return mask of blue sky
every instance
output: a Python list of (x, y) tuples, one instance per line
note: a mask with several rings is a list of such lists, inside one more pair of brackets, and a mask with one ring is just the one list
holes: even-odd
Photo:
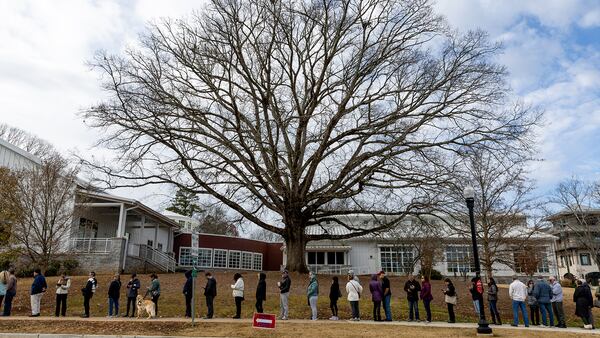
[[(573, 175), (590, 180), (600, 179), (600, 1), (552, 0), (534, 1), (520, 0), (438, 0), (434, 7), (458, 30), (481, 29), (488, 31), (492, 40), (502, 42), (505, 47), (504, 53), (498, 56), (498, 61), (508, 67), (515, 96), (545, 111), (545, 125), (538, 130), (540, 157), (545, 159), (532, 167), (532, 177), (538, 181), (540, 194), (549, 191), (559, 181)], [(22, 128), (50, 141), (63, 151), (87, 152), (97, 136), (95, 131), (87, 129), (76, 113), (82, 108), (98, 102), (103, 95), (99, 88), (98, 74), (91, 72), (85, 63), (98, 48), (117, 52), (134, 41), (146, 22), (161, 16), (177, 17), (190, 13), (201, 2), (188, 0), (160, 1), (156, 0), (114, 1), (57, 0), (53, 1), (0, 0), (0, 121)], [(136, 198), (159, 201), (165, 197), (148, 190), (136, 192)]]

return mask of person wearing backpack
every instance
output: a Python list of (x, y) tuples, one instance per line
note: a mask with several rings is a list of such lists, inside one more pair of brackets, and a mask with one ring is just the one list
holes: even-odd
[(348, 274), (348, 281), (346, 285), (347, 296), (347, 300), (349, 301), (351, 307), (352, 317), (351, 321), (360, 321), (360, 317), (359, 302), (363, 289), (359, 282), (355, 280), (354, 275), (352, 274)]
[(342, 295), (339, 286), (338, 278), (339, 277), (336, 276), (332, 277), (332, 283), (331, 283), (329, 296), (330, 302), (330, 308), (332, 312), (332, 316), (329, 320), (339, 320), (338, 313), (338, 307), (337, 305), (338, 299), (342, 297)]

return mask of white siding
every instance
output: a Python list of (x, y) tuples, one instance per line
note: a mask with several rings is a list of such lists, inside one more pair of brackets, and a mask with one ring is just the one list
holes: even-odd
[(18, 148), (10, 144), (3, 140), (0, 140), (0, 167), (4, 167), (8, 168), (12, 170), (18, 170), (31, 167), (36, 164), (41, 162), (40, 160)]

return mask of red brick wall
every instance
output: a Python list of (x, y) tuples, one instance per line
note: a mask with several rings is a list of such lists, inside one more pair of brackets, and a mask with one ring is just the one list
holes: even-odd
[[(263, 254), (263, 269), (266, 271), (278, 271), (283, 263), (283, 253), (281, 249), (283, 245), (282, 243), (268, 243), (260, 241), (234, 237), (205, 234), (199, 234), (199, 246), (203, 248), (223, 249), (230, 250), (236, 250), (259, 253)], [(177, 260), (179, 255), (179, 247), (187, 247), (191, 246), (191, 234), (180, 234), (174, 238), (174, 250)]]

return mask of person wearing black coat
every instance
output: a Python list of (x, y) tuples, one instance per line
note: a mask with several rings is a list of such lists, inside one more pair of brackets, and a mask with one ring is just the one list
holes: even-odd
[(330, 308), (332, 312), (332, 316), (329, 320), (339, 320), (338, 313), (338, 308), (337, 303), (339, 299), (342, 295), (340, 290), (338, 278), (339, 277), (335, 276), (333, 277), (332, 278), (332, 282), (330, 288), (329, 298), (330, 300)]
[(94, 273), (93, 271), (89, 273), (89, 277), (84, 288), (82, 288), (82, 294), (84, 298), (83, 304), (84, 306), (84, 313), (81, 318), (87, 318), (90, 316), (90, 312), (89, 303), (95, 292), (97, 287), (97, 281), (95, 277), (95, 271)]
[(114, 316), (118, 316), (119, 310), (119, 304), (120, 292), (121, 284), (120, 277), (118, 274), (114, 276), (112, 281), (109, 286), (108, 293), (109, 305), (108, 316), (111, 317), (113, 316), (113, 305), (115, 310), (114, 312)]
[(593, 306), (593, 299), (591, 291), (587, 283), (583, 283), (581, 280), (577, 280), (577, 287), (573, 295), (573, 300), (576, 304), (576, 309), (575, 314), (581, 318), (584, 324), (584, 328), (589, 329), (593, 329), (593, 324), (591, 321), (591, 309)]
[(207, 309), (207, 315), (203, 319), (211, 319), (214, 314), (214, 310), (213, 305), (214, 299), (217, 295), (217, 282), (210, 272), (206, 272), (205, 276), (207, 280), (204, 293), (206, 299)]
[(266, 299), (266, 274), (262, 272), (260, 273), (259, 274), (259, 279), (256, 291), (256, 303), (255, 305), (257, 314), (258, 313), (263, 313), (263, 303)]
[(409, 322), (414, 320), (419, 321), (419, 313), (418, 306), (419, 294), (421, 287), (420, 283), (415, 279), (413, 275), (409, 275), (409, 280), (405, 283), (404, 290), (407, 294), (407, 298), (409, 305)]
[(190, 270), (185, 273), (186, 281), (183, 288), (183, 293), (185, 297), (186, 308), (185, 315), (186, 318), (191, 318), (192, 314), (192, 308), (193, 286), (193, 282), (192, 271)]
[(136, 308), (136, 299), (138, 295), (138, 291), (141, 287), (140, 281), (137, 277), (136, 273), (133, 273), (130, 280), (128, 282), (126, 287), (127, 289), (127, 308), (126, 312), (125, 317), (129, 316), (129, 312), (131, 307), (131, 317), (133, 318), (135, 314)]

